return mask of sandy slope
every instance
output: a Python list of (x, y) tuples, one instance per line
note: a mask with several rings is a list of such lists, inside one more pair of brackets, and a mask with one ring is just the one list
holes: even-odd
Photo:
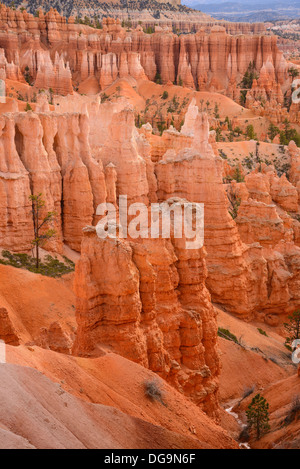
[[(8, 361), (37, 369), (53, 381), (60, 383), (64, 390), (85, 401), (114, 407), (127, 414), (180, 434), (187, 438), (192, 438), (216, 448), (234, 447), (234, 443), (226, 433), (210, 419), (196, 406), (149, 370), (142, 367), (115, 354), (108, 353), (97, 359), (86, 359), (67, 356), (35, 347), (9, 347), (7, 349)], [(165, 406), (158, 402), (153, 402), (145, 396), (144, 383), (153, 380), (159, 383), (162, 390)]]
[[(300, 378), (297, 373), (292, 376), (279, 381), (263, 389), (261, 393), (269, 403), (270, 407), (270, 421), (271, 431), (258, 441), (252, 438), (251, 447), (259, 449), (300, 449), (300, 411), (298, 411), (290, 421), (286, 421), (294, 401), (296, 397), (300, 398)], [(251, 397), (248, 397), (241, 405), (235, 409), (243, 420), (246, 421), (245, 415), (245, 411), (251, 401)]]
[[(116, 80), (113, 84), (104, 90), (103, 94), (113, 99), (119, 96), (126, 97), (129, 102), (133, 105), (136, 111), (142, 115), (144, 111), (148, 109), (147, 114), (156, 115), (161, 113), (165, 116), (168, 108), (172, 102), (174, 96), (179, 103), (179, 106), (174, 114), (178, 114), (183, 118), (192, 99), (195, 98), (196, 102), (200, 109), (206, 109), (208, 104), (208, 111), (211, 118), (214, 118), (215, 107), (217, 104), (220, 119), (225, 120), (225, 118), (234, 119), (237, 126), (246, 127), (250, 124), (253, 124), (255, 130), (260, 136), (262, 132), (267, 132), (269, 125), (269, 121), (265, 118), (256, 116), (251, 110), (244, 108), (230, 98), (219, 93), (192, 90), (189, 88), (178, 86), (171, 84), (160, 85), (147, 80), (139, 80), (137, 81), (130, 77), (130, 78)], [(168, 99), (162, 98), (164, 92), (168, 93)], [(88, 89), (88, 85), (86, 85), (84, 91), (89, 94)]]
[[(256, 390), (262, 389), (270, 383), (278, 381), (295, 373), (295, 367), (292, 362), (290, 354), (284, 346), (284, 338), (277, 333), (273, 328), (265, 324), (255, 323), (247, 323), (219, 309), (218, 310), (218, 326), (228, 330), (236, 336), (243, 346), (241, 346), (222, 338), (219, 339), (222, 367), (220, 381), (220, 398), (223, 403), (242, 397), (245, 390), (254, 386)], [(267, 335), (267, 337), (258, 332), (258, 328), (262, 329)]]
[(6, 364), (0, 366), (0, 378), (1, 382), (0, 393), (1, 404), (0, 411), (0, 421), (8, 430), (0, 429), (0, 434), (5, 437), (0, 439), (0, 448), (14, 447), (24, 448), (55, 449), (75, 448), (73, 449), (120, 448), (203, 448), (208, 446), (191, 437), (180, 435), (136, 418), (127, 415), (112, 407), (87, 403), (65, 392), (58, 384), (54, 384), (40, 373), (33, 369)]
[(65, 331), (71, 334), (76, 330), (75, 309), (75, 297), (72, 291), (72, 275), (65, 276), (63, 279), (54, 279), (34, 274), (25, 270), (17, 269), (12, 267), (0, 265), (0, 305), (7, 309), (11, 321), (23, 343), (29, 342), (35, 339), (39, 336), (41, 328), (45, 327), (47, 328), (55, 321), (59, 321)]
[[(74, 305), (75, 301), (72, 289), (72, 274), (60, 279), (51, 279), (22, 270), (0, 265), (0, 304), (5, 307), (22, 344), (18, 347), (7, 346), (7, 362), (28, 368), (28, 373), (32, 373), (33, 382), (38, 379), (41, 395), (52, 392), (52, 383), (59, 383), (65, 392), (73, 396), (75, 402), (78, 406), (78, 401), (109, 406), (131, 417), (144, 420), (143, 426), (155, 425), (160, 427), (161, 431), (175, 432), (181, 435), (180, 445), (194, 446), (205, 445), (218, 448), (227, 447), (234, 447), (235, 443), (222, 428), (218, 426), (186, 398), (150, 371), (115, 354), (103, 350), (103, 356), (95, 360), (68, 356), (38, 347), (33, 343), (43, 327), (47, 327), (56, 320), (69, 335), (75, 331), (76, 326)], [(158, 380), (163, 390), (166, 406), (149, 400), (145, 395), (144, 389), (145, 381)], [(167, 441), (165, 437), (157, 440), (154, 431), (152, 443), (143, 440), (139, 443), (135, 441), (136, 435), (128, 437), (127, 447), (152, 447), (163, 447)], [(26, 409), (26, 418), (38, 418), (38, 406)], [(72, 445), (72, 439), (49, 440), (50, 445)], [(10, 431), (27, 439), (28, 433), (22, 433), (16, 420), (14, 428), (8, 427)], [(2, 386), (2, 391), (10, 395), (11, 381)], [(43, 441), (29, 438), (30, 443), (38, 447), (43, 446)], [(61, 406), (55, 409), (56, 418), (65, 425), (60, 416)], [(20, 394), (13, 397), (14, 403), (22, 402), (24, 396)], [(40, 380), (41, 375), (33, 372), (35, 368), (52, 382)], [(6, 420), (0, 416), (2, 426), (10, 422), (11, 416)], [(175, 448), (178, 441), (170, 439), (171, 443)], [(8, 402), (4, 400), (2, 406), (4, 411)], [(121, 440), (120, 447), (126, 447), (125, 441)], [(86, 446), (92, 446), (94, 441), (87, 441)], [(75, 411), (69, 410), (74, 419)], [(79, 437), (80, 444), (86, 444)], [(5, 425), (2, 431), (8, 431)], [(116, 444), (112, 441), (111, 448)], [(24, 443), (18, 440), (20, 445)]]
[[(0, 304), (8, 310), (10, 318), (21, 340), (20, 347), (7, 346), (7, 358), (9, 363), (18, 366), (0, 366), (2, 409), (0, 416), (0, 431), (2, 446), (7, 447), (43, 447), (47, 442), (54, 447), (69, 447), (73, 445), (92, 447), (99, 444), (92, 433), (90, 439), (84, 440), (79, 427), (74, 439), (72, 426), (78, 411), (82, 424), (89, 430), (84, 432), (89, 434), (96, 424), (97, 434), (104, 435), (100, 444), (117, 447), (189, 447), (210, 446), (214, 448), (227, 448), (236, 446), (228, 434), (213, 422), (194, 405), (153, 373), (138, 365), (104, 349), (102, 356), (96, 359), (87, 359), (69, 356), (43, 349), (33, 344), (42, 327), (48, 327), (54, 321), (59, 321), (65, 331), (70, 333), (76, 329), (72, 275), (61, 279), (51, 279), (13, 268), (0, 265)], [(224, 339), (219, 340), (222, 365), (220, 381), (220, 396), (222, 405), (226, 407), (233, 400), (240, 400), (246, 387), (256, 386), (256, 390), (269, 393), (270, 402), (274, 409), (275, 432), (260, 443), (267, 446), (278, 445), (285, 437), (285, 430), (277, 428), (279, 420), (289, 407), (300, 381), (293, 376), (295, 369), (291, 364), (290, 356), (284, 346), (284, 339), (277, 330), (264, 324), (245, 322), (219, 309), (218, 314), (219, 326), (230, 330), (242, 342), (242, 347)], [(151, 401), (145, 396), (144, 383), (150, 380), (160, 381), (166, 405)], [(147, 435), (137, 442), (136, 433), (128, 433), (137, 418)], [(230, 418), (222, 414), (222, 426), (237, 436), (238, 430)], [(126, 426), (127, 441), (118, 436), (119, 426)], [(111, 433), (104, 433), (105, 419), (112, 420)], [(56, 438), (51, 432), (53, 418), (59, 430)], [(51, 418), (40, 412), (43, 401)], [(66, 410), (64, 396), (73, 403)], [(261, 335), (258, 331), (258, 326), (267, 332), (268, 337)], [(241, 415), (248, 400), (244, 400), (239, 409)], [(21, 420), (17, 419), (21, 411), (26, 413)], [(49, 402), (38, 400), (49, 395)], [(24, 419), (28, 424), (25, 429), (22, 423)], [(118, 417), (113, 421), (110, 412)], [(99, 412), (98, 406), (107, 406)], [(34, 430), (36, 424), (42, 432)], [(293, 423), (287, 431), (294, 428)], [(33, 404), (26, 407), (26, 402)]]

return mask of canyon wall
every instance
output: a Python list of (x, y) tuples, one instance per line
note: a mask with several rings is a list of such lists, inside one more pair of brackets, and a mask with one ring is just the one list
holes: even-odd
[(53, 10), (36, 18), (26, 12), (14, 11), (2, 6), (0, 13), (0, 46), (3, 50), (0, 65), (1, 75), (11, 79), (21, 79), (25, 76), (39, 89), (52, 89), (54, 93), (68, 95), (88, 78), (95, 77), (101, 89), (105, 89), (119, 77), (131, 76), (137, 79), (157, 80), (163, 83), (172, 82), (200, 90), (220, 91), (235, 99), (239, 99), (240, 93), (238, 86), (250, 63), (254, 62), (257, 73), (270, 76), (284, 93), (289, 86), (288, 65), (277, 47), (275, 36), (264, 34), (259, 30), (254, 34), (234, 34), (241, 32), (236, 25), (231, 27), (230, 34), (226, 31), (226, 27), (220, 25), (206, 24), (194, 34), (181, 35), (173, 34), (168, 27), (156, 26), (154, 34), (145, 34), (140, 25), (130, 31), (122, 27), (120, 21), (109, 18), (103, 18), (103, 29), (96, 29), (75, 23), (71, 16), (68, 21)]
[[(103, 3), (96, 0), (92, 2), (65, 0), (63, 4), (58, 4), (53, 0), (47, 0), (46, 3), (41, 0), (32, 1), (26, 3), (26, 8), (29, 13), (36, 14), (37, 9), (44, 12), (51, 10), (51, 6), (59, 9), (60, 14), (67, 17), (83, 17), (87, 16), (92, 21), (96, 18), (102, 20), (108, 16), (113, 18), (122, 20), (127, 23), (129, 22), (135, 27), (142, 23), (144, 27), (166, 26), (176, 31), (187, 33), (190, 32), (195, 32), (205, 25), (210, 26), (217, 24), (224, 26), (229, 33), (233, 34), (240, 33), (244, 34), (257, 33), (261, 33), (265, 31), (265, 27), (264, 23), (233, 23), (226, 21), (219, 21), (204, 13), (181, 4), (180, 0), (145, 0), (127, 5), (116, 0), (112, 0)], [(15, 6), (20, 8), (22, 4), (21, 0), (15, 0)], [(8, 0), (3, 1), (8, 6), (12, 3)]]
[[(171, 129), (164, 132), (161, 138), (165, 152), (159, 161), (149, 161), (151, 134), (149, 124), (135, 131), (131, 108), (125, 107), (114, 114), (112, 104), (99, 105), (97, 125), (104, 131), (93, 135), (92, 154), (114, 175), (106, 180), (112, 184), (110, 203), (117, 205), (117, 195), (128, 194), (130, 201), (181, 203), (188, 201), (205, 203), (205, 248), (187, 251), (184, 238), (151, 239), (150, 235), (141, 239), (99, 238), (94, 227), (86, 227), (82, 243), (81, 258), (76, 267), (75, 289), (77, 297), (77, 314), (78, 328), (74, 353), (84, 356), (99, 356), (103, 347), (113, 350), (155, 371), (212, 415), (217, 415), (217, 396), (219, 367), (215, 344), (217, 330), (212, 300), (245, 319), (258, 318), (274, 325), (278, 324), (286, 314), (300, 305), (298, 287), (300, 268), (299, 223), (288, 214), (298, 212), (298, 189), (284, 177), (279, 178), (272, 167), (264, 167), (249, 174), (245, 183), (232, 184), (232, 190), (238, 191), (242, 199), (237, 219), (233, 220), (228, 211), (227, 185), (223, 183), (223, 160), (214, 153), (206, 115), (199, 112), (193, 101), (190, 106), (181, 133)], [(291, 144), (289, 150), (295, 168), (294, 177), (298, 184), (299, 151)], [(118, 146), (122, 140), (123, 150)], [(113, 226), (108, 223), (107, 231)]]
[(75, 290), (77, 297), (77, 304), (76, 308), (78, 327), (74, 353), (84, 356), (98, 356), (101, 352), (101, 348), (106, 347), (154, 371), (191, 399), (210, 415), (218, 416), (217, 396), (218, 388), (219, 360), (216, 347), (217, 329), (215, 314), (205, 282), (207, 273), (204, 250), (191, 250), (187, 252), (181, 240), (161, 239), (145, 239), (135, 242), (122, 239), (99, 239), (92, 227), (86, 229), (82, 245), (81, 258), (76, 267)]
[[(161, 153), (151, 160), (152, 129), (149, 123), (138, 130), (134, 124), (134, 111), (123, 98), (114, 103), (71, 96), (61, 100), (61, 112), (9, 113), (1, 116), (0, 157), (0, 247), (13, 251), (29, 251), (33, 237), (33, 227), (29, 195), (41, 192), (46, 202), (45, 211), (56, 211), (55, 226), (56, 236), (47, 247), (61, 253), (63, 242), (82, 254), (76, 269), (77, 320), (78, 328), (74, 353), (83, 356), (98, 356), (103, 345), (155, 371), (213, 416), (218, 414), (217, 402), (219, 365), (216, 346), (217, 327), (212, 300), (244, 319), (258, 318), (270, 324), (278, 324), (286, 314), (299, 307), (300, 224), (297, 218), (300, 179), (299, 172), (300, 152), (293, 143), (289, 147), (291, 169), (289, 182), (284, 175), (279, 178), (272, 167), (263, 165), (248, 175), (243, 183), (223, 184), (224, 162), (214, 151), (214, 142), (206, 114), (200, 112), (194, 102), (190, 104), (181, 133), (171, 128), (160, 136)], [(129, 204), (143, 202), (148, 207), (155, 202), (202, 202), (205, 207), (205, 248), (192, 250), (185, 249), (184, 239), (178, 239), (172, 235), (166, 239), (97, 238), (94, 227), (99, 218), (96, 214), (98, 205), (107, 202), (118, 208), (118, 195), (127, 195)], [(235, 191), (242, 200), (235, 221), (230, 215), (226, 190)], [(77, 108), (82, 112), (71, 112)]]
[(74, 249), (79, 251), (80, 247), (83, 227), (92, 222), (97, 205), (106, 200), (103, 167), (92, 158), (89, 149), (87, 116), (78, 114), (33, 113), (29, 112), (2, 115), (0, 120), (1, 124), (1, 134), (0, 138), (2, 153), (0, 161), (1, 205), (0, 246), (13, 251), (29, 251), (34, 237), (29, 195), (42, 193), (46, 204), (43, 212), (54, 211), (56, 214), (54, 226), (57, 235), (48, 247), (59, 252), (61, 251), (63, 239)]
[[(79, 252), (84, 227), (97, 222), (96, 208), (103, 202), (113, 203), (118, 209), (118, 195), (127, 195), (129, 204), (143, 202), (147, 207), (151, 203), (162, 202), (175, 197), (205, 204), (205, 247), (207, 251), (208, 278), (206, 283), (215, 302), (224, 305), (240, 316), (251, 317), (259, 312), (270, 322), (276, 322), (279, 314), (285, 314), (299, 305), (299, 300), (296, 286), (298, 277), (297, 262), (293, 267), (288, 259), (291, 251), (297, 260), (300, 243), (300, 224), (297, 217), (299, 192), (299, 150), (290, 143), (289, 150), (291, 169), (289, 182), (284, 174), (280, 179), (272, 166), (251, 172), (244, 182), (229, 188), (242, 198), (237, 217), (234, 221), (228, 211), (227, 185), (223, 183), (224, 170), (222, 159), (214, 153), (206, 115), (199, 113), (197, 106), (191, 103), (181, 133), (171, 128), (160, 137), (160, 157), (152, 150), (152, 132), (149, 123), (138, 131), (134, 124), (134, 111), (123, 98), (113, 103), (90, 100), (83, 105), (80, 98), (66, 98), (66, 106), (61, 100), (62, 112), (16, 113), (2, 115), (1, 121), (0, 149), (2, 153), (0, 172), (1, 190), (1, 208), (0, 247), (16, 251), (29, 251), (33, 233), (29, 195), (42, 192), (47, 202), (45, 210), (57, 212), (55, 227), (57, 234), (51, 247), (60, 252), (63, 241)], [(84, 113), (64, 112), (67, 106), (76, 108), (84, 107)], [(275, 250), (281, 261), (273, 263)], [(274, 272), (280, 264), (280, 272)]]

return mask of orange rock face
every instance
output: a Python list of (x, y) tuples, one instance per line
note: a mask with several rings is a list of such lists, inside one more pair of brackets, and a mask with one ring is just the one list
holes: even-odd
[[(122, 110), (111, 119), (108, 104), (104, 108), (107, 138), (93, 136), (94, 149), (103, 144), (96, 156), (109, 170), (106, 181), (114, 187), (110, 200), (115, 203), (115, 194), (128, 194), (131, 202), (142, 201), (148, 205), (150, 199), (150, 174), (156, 174), (156, 200), (161, 202), (176, 198), (205, 204), (205, 244), (207, 258), (202, 251), (188, 251), (173, 240), (145, 239), (141, 240), (99, 239), (93, 228), (87, 230), (82, 246), (82, 256), (77, 266), (76, 281), (78, 333), (74, 353), (88, 356), (98, 356), (100, 343), (137, 362), (158, 373), (179, 389), (186, 393), (210, 413), (216, 412), (215, 400), (219, 367), (215, 348), (216, 332), (215, 315), (205, 283), (214, 301), (223, 305), (238, 315), (250, 318), (256, 316), (271, 324), (277, 324), (280, 316), (299, 304), (299, 296), (297, 292), (299, 247), (295, 244), (296, 223), (285, 210), (295, 210), (298, 199), (297, 189), (284, 177), (279, 178), (272, 168), (262, 166), (262, 172), (251, 173), (243, 184), (236, 187), (243, 199), (235, 222), (228, 213), (228, 201), (223, 180), (223, 160), (215, 155), (210, 143), (208, 119), (192, 102), (180, 133), (172, 129), (164, 132), (161, 139), (165, 154), (154, 156), (156, 162), (147, 168), (143, 159), (147, 157), (153, 137), (147, 126), (141, 129), (139, 137), (134, 131), (130, 108)], [(123, 151), (114, 144), (115, 152), (110, 142), (119, 140), (117, 135), (122, 135)], [(133, 193), (132, 181), (134, 173), (136, 182)]]
[(38, 338), (35, 342), (35, 344), (45, 349), (51, 350), (58, 353), (69, 355), (71, 352), (72, 345), (72, 341), (63, 330), (61, 326), (58, 322), (55, 322), (50, 325), (49, 329), (42, 328), (40, 332), (40, 336)]
[[(218, 149), (206, 115), (192, 101), (180, 132), (171, 127), (161, 135), (153, 135), (150, 123), (136, 129), (133, 108), (122, 98), (102, 103), (100, 99), (73, 94), (73, 87), (91, 79), (102, 90), (120, 78), (176, 83), (194, 89), (218, 91), (238, 99), (237, 85), (252, 61), (260, 75), (248, 96), (248, 106), (254, 108), (260, 95), (274, 106), (282, 104), (284, 88), (289, 84), (287, 66), (272, 36), (237, 36), (228, 34), (222, 26), (212, 26), (209, 33), (202, 30), (193, 35), (178, 36), (159, 27), (153, 35), (144, 34), (140, 27), (127, 33), (115, 20), (105, 20), (103, 30), (93, 30), (68, 23), (52, 11), (38, 19), (19, 13), (10, 22), (5, 34), (0, 33), (0, 66), (4, 79), (22, 81), (24, 74), (36, 88), (64, 95), (54, 98), (54, 113), (43, 93), (37, 100), (35, 112), (2, 114), (0, 122), (0, 247), (14, 251), (30, 251), (33, 235), (33, 225), (29, 195), (42, 193), (46, 202), (45, 211), (55, 211), (56, 236), (46, 247), (56, 252), (62, 252), (63, 242), (82, 255), (77, 267), (75, 283), (78, 329), (73, 354), (97, 358), (105, 347), (157, 373), (209, 414), (218, 418), (218, 378), (220, 369), (217, 348), (217, 322), (212, 300), (240, 317), (261, 319), (272, 325), (278, 324), (282, 317), (299, 306), (300, 223), (298, 219), (300, 184), (300, 155), (294, 144), (289, 144), (290, 174), (279, 177), (273, 167), (264, 165), (247, 175), (243, 183), (224, 184), (223, 179), (231, 170), (218, 155)], [(171, 235), (166, 238), (122, 239), (99, 239), (94, 227), (101, 215), (96, 211), (100, 204), (111, 204), (119, 215), (119, 198), (126, 194), (129, 204), (143, 202), (149, 211), (151, 203), (173, 200), (205, 204), (205, 243), (202, 249), (187, 250), (181, 241)], [(72, 340), (57, 321), (41, 329), (34, 340), (40, 347), (64, 354), (71, 354)], [(18, 338), (4, 310), (0, 322), (0, 335), (9, 343), (17, 343)], [(232, 189), (239, 200), (235, 219), (230, 216), (228, 194)], [(7, 9), (1, 11), (2, 27), (6, 20)]]
[[(52, 113), (36, 114), (30, 112), (2, 116), (2, 134), (0, 138), (3, 154), (0, 178), (2, 191), (1, 208), (3, 215), (0, 231), (0, 245), (7, 249), (28, 251), (31, 247), (31, 242), (34, 237), (29, 195), (42, 193), (46, 202), (45, 211), (52, 211), (56, 212), (55, 223), (56, 236), (49, 247), (60, 252), (62, 247), (62, 241), (66, 239), (72, 248), (79, 250), (82, 236), (82, 228), (88, 224), (92, 223), (97, 205), (106, 199), (103, 168), (92, 158), (89, 146), (86, 116), (77, 114), (56, 114)], [(102, 180), (104, 187), (100, 187)]]
[[(27, 73), (37, 89), (51, 89), (56, 93), (65, 95), (73, 93), (73, 84), (76, 90), (79, 84), (94, 77), (103, 90), (118, 78), (131, 77), (138, 79), (160, 80), (162, 83), (173, 82), (196, 89), (225, 92), (229, 96), (238, 100), (241, 92), (237, 88), (251, 61), (255, 63), (256, 72), (261, 76), (256, 87), (248, 98), (248, 105), (254, 107), (258, 95), (272, 93), (277, 104), (283, 101), (283, 94), (289, 85), (288, 65), (277, 47), (275, 36), (265, 35), (261, 25), (236, 25), (207, 23), (198, 25), (196, 34), (178, 36), (172, 33), (168, 26), (155, 28), (155, 34), (145, 34), (139, 25), (130, 32), (121, 27), (120, 21), (109, 18), (103, 19), (103, 29), (99, 30), (76, 24), (71, 17), (68, 21), (53, 10), (36, 18), (26, 12), (15, 11), (3, 6), (0, 15), (0, 46), (3, 50), (0, 55), (0, 67), (7, 78), (25, 81), (23, 74)], [(278, 95), (276, 100), (274, 94), (274, 85)], [(182, 23), (181, 29), (186, 29)], [(252, 28), (252, 34), (248, 34)]]
[(96, 356), (101, 352), (97, 350), (97, 345), (104, 344), (120, 354), (153, 370), (194, 401), (209, 414), (218, 415), (217, 399), (219, 363), (216, 347), (217, 330), (214, 310), (210, 302), (210, 296), (205, 286), (206, 270), (203, 250), (188, 251), (174, 241), (163, 239), (150, 239), (139, 242), (130, 242), (118, 239), (99, 239), (92, 230), (87, 232), (82, 245), (82, 254), (76, 270), (75, 288), (77, 295), (77, 311), (78, 329), (74, 352), (84, 356)]
[(7, 344), (16, 346), (20, 343), (17, 335), (12, 324), (11, 323), (7, 310), (4, 308), (0, 308), (0, 340), (4, 341)]

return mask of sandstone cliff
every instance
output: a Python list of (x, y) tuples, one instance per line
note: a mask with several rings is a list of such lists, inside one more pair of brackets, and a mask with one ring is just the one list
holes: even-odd
[(99, 239), (94, 231), (90, 229), (86, 233), (82, 245), (82, 254), (76, 270), (75, 289), (77, 296), (77, 313), (78, 329), (74, 353), (86, 356), (97, 356), (101, 352), (97, 347), (105, 345), (116, 352), (153, 370), (190, 398), (206, 412), (211, 415), (218, 416), (218, 406), (217, 402), (219, 363), (216, 347), (217, 330), (214, 310), (211, 304), (209, 293), (205, 286), (206, 272), (204, 250), (187, 251), (177, 240), (150, 239), (139, 242), (130, 242), (123, 240)]
[[(154, 170), (157, 187), (156, 194), (159, 202), (173, 199), (205, 203), (205, 244), (207, 258), (202, 251), (189, 251), (176, 244), (175, 240), (144, 240), (98, 239), (93, 228), (87, 229), (82, 246), (82, 256), (77, 268), (76, 279), (78, 334), (74, 352), (89, 356), (100, 354), (99, 346), (103, 344), (157, 372), (176, 387), (189, 395), (208, 412), (216, 411), (215, 397), (217, 390), (218, 362), (214, 345), (216, 336), (215, 316), (205, 284), (212, 295), (212, 299), (238, 315), (249, 319), (255, 317), (274, 325), (281, 321), (281, 316), (299, 306), (300, 299), (297, 290), (299, 271), (298, 223), (286, 211), (298, 211), (298, 191), (283, 175), (280, 179), (270, 167), (250, 174), (243, 183), (234, 188), (244, 197), (235, 222), (229, 214), (226, 186), (223, 182), (223, 163), (211, 147), (207, 117), (192, 103), (186, 116), (185, 124), (180, 133), (172, 129), (163, 133), (162, 137), (165, 153), (148, 171), (139, 167), (139, 157), (132, 158), (133, 150), (125, 157), (113, 152), (109, 142), (111, 138), (98, 137), (103, 146), (96, 156), (106, 165), (110, 159), (116, 172), (114, 178), (117, 194), (129, 192), (131, 201), (144, 200), (149, 188), (149, 173)], [(125, 149), (128, 144), (126, 139), (131, 135), (130, 141), (142, 138), (139, 144), (139, 152), (147, 155), (147, 137), (151, 142), (151, 133), (142, 127), (139, 138), (130, 131), (129, 109), (124, 109), (118, 116)], [(145, 181), (135, 187), (136, 192), (132, 194), (131, 173), (124, 163), (133, 160), (138, 175), (137, 181)], [(108, 135), (114, 135), (116, 127), (106, 118)], [(97, 139), (94, 134), (94, 144), (97, 149)], [(127, 183), (122, 175), (127, 174)]]
[(57, 214), (55, 220), (56, 236), (50, 247), (60, 253), (63, 239), (73, 248), (79, 250), (82, 236), (82, 228), (88, 224), (92, 223), (97, 205), (105, 200), (105, 185), (101, 187), (101, 179), (104, 185), (103, 167), (91, 157), (89, 148), (86, 116), (77, 114), (60, 114), (48, 113), (35, 114), (31, 112), (2, 115), (2, 121), (1, 145), (3, 154), (0, 176), (2, 197), (1, 210), (3, 215), (1, 218), (0, 245), (4, 248), (16, 251), (28, 251), (31, 245), (31, 241), (34, 237), (30, 202), (29, 195), (41, 193), (46, 201), (45, 211), (53, 211)]
[[(194, 34), (177, 36), (166, 26), (162, 27), (156, 26), (154, 34), (145, 34), (141, 26), (128, 30), (122, 27), (120, 21), (109, 18), (103, 18), (103, 29), (94, 29), (88, 26), (75, 24), (73, 16), (67, 20), (52, 9), (45, 16), (41, 11), (38, 18), (26, 12), (15, 11), (3, 6), (0, 11), (0, 46), (3, 50), (0, 65), (2, 76), (12, 79), (24, 80), (24, 76), (34, 84), (37, 89), (51, 89), (56, 93), (65, 95), (70, 94), (83, 82), (94, 76), (103, 90), (117, 79), (129, 76), (139, 79), (159, 80), (163, 83), (175, 82), (194, 89), (220, 91), (239, 101), (240, 93), (238, 86), (250, 63), (254, 61), (256, 72), (260, 75), (259, 90), (263, 87), (264, 93), (270, 92), (277, 85), (278, 97), (275, 103), (280, 104), (283, 94), (289, 86), (288, 66), (276, 44), (276, 37), (264, 34), (259, 28), (251, 34), (245, 28), (246, 35), (235, 35), (241, 31), (219, 24), (207, 23)], [(255, 90), (251, 97), (255, 102)]]

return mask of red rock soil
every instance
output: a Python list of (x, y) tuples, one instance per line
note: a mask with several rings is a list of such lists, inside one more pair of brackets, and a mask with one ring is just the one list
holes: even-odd
[[(72, 289), (72, 274), (58, 280), (44, 277), (10, 267), (0, 266), (0, 293), (1, 303), (7, 310), (13, 327), (21, 342), (19, 346), (7, 346), (7, 360), (9, 364), (0, 366), (1, 381), (5, 383), (1, 388), (1, 447), (26, 448), (68, 448), (72, 447), (135, 448), (228, 448), (235, 447), (235, 443), (226, 432), (183, 396), (149, 370), (104, 349), (101, 357), (96, 359), (79, 358), (49, 350), (49, 343), (42, 348), (36, 345), (42, 328), (48, 329), (54, 321), (58, 322), (66, 335), (72, 336), (75, 326), (74, 295)], [(258, 331), (259, 324), (245, 322), (218, 309), (219, 326), (228, 329), (238, 337), (242, 346), (221, 338), (219, 342), (222, 365), (220, 381), (220, 400), (224, 409), (241, 399), (245, 388), (255, 385), (257, 390), (263, 390), (271, 382), (277, 383), (267, 389), (266, 394), (272, 404), (272, 420), (277, 423), (284, 414), (294, 393), (291, 386), (300, 386), (283, 344), (283, 338), (268, 325), (262, 326), (269, 337), (262, 336)], [(145, 396), (144, 383), (150, 380), (158, 381), (162, 389), (165, 406), (158, 402), (152, 402)], [(226, 431), (237, 437), (240, 430), (231, 417), (224, 413), (221, 422)], [(287, 436), (285, 431), (279, 431), (263, 440), (260, 445), (269, 446)], [(281, 398), (276, 394), (279, 387)], [(277, 363), (271, 361), (276, 357)], [(242, 411), (245, 400), (240, 407)]]
[[(39, 338), (41, 328), (48, 328), (55, 319), (67, 335), (73, 335), (75, 322), (74, 300), (71, 275), (58, 280), (48, 278), (6, 266), (0, 266), (0, 293), (1, 303), (8, 311), (12, 326), (20, 339), (21, 346), (7, 346), (7, 364), (0, 366), (1, 382), (6, 384), (1, 389), (0, 433), (4, 435), (0, 440), (0, 447), (25, 448), (29, 447), (42, 448), (96, 448), (231, 448), (238, 447), (233, 439), (185, 397), (148, 370), (115, 354), (103, 350), (103, 355), (97, 359), (86, 359), (73, 357), (33, 345)], [(145, 395), (144, 383), (150, 380), (157, 380), (163, 391), (164, 404), (150, 401)]]
[[(297, 367), (292, 363), (291, 354), (284, 346), (285, 341), (281, 329), (258, 323), (246, 323), (224, 312), (219, 309), (218, 322), (220, 327), (230, 330), (239, 340), (242, 346), (221, 338), (219, 341), (222, 365), (220, 380), (220, 400), (226, 408), (234, 406), (233, 411), (238, 415), (242, 422), (246, 425), (246, 416), (245, 412), (255, 394), (260, 393), (266, 398), (270, 405), (270, 421), (271, 431), (259, 441), (252, 439), (250, 442), (251, 448), (258, 449), (290, 448), (297, 449), (300, 443), (300, 433), (299, 410), (292, 422), (288, 424), (284, 423), (294, 401), (300, 394), (300, 381), (297, 371)], [(243, 400), (243, 395), (252, 389), (251, 395)], [(258, 327), (266, 333), (267, 337), (258, 332)]]

